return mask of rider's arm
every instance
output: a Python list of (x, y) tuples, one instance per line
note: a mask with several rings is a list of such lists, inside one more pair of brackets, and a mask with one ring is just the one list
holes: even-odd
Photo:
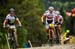
[(61, 21), (62, 19), (62, 24), (64, 20), (62, 17)]
[(41, 20), (43, 23), (47, 15), (48, 11), (44, 11), (46, 12), (42, 15)]
[(63, 18), (59, 18), (61, 19), (58, 19), (58, 23), (59, 22), (63, 23)]
[(42, 16), (41, 19), (42, 22), (44, 22), (44, 20), (45, 16)]
[(5, 26), (10, 14), (8, 14), (5, 19), (3, 23), (3, 27), (5, 27)]
[(61, 23), (63, 23), (63, 21), (64, 21), (62, 16), (60, 14), (60, 17), (58, 21), (59, 23), (61, 19)]
[(5, 19), (3, 23), (3, 27), (5, 27), (7, 20)]
[(18, 21), (19, 26), (23, 26), (22, 25), (20, 21), (19, 18), (16, 18), (17, 23)]

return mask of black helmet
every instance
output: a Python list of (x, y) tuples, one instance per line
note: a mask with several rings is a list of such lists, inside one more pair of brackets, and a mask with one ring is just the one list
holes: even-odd
[(9, 10), (10, 12), (14, 12), (16, 10), (14, 8), (10, 8)]

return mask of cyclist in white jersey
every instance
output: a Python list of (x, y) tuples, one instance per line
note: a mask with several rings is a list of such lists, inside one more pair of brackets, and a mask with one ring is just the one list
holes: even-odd
[(17, 21), (20, 27), (21, 26), (22, 26), (20, 21), (18, 17), (17, 17), (15, 13), (15, 9), (14, 8), (10, 8), (10, 13), (8, 14), (7, 15), (3, 23), (3, 26), (5, 29), (6, 25), (10, 28), (7, 29), (12, 28), (14, 29), (14, 33), (16, 42), (17, 47), (18, 45), (17, 36), (16, 32), (16, 28), (15, 23)]
[(63, 19), (62, 14), (61, 16), (59, 11), (55, 11), (56, 14), (55, 19), (55, 23), (56, 21), (61, 24), (63, 23)]
[(54, 23), (54, 18), (56, 15), (53, 7), (49, 7), (50, 9), (45, 12), (41, 18), (41, 20), (43, 23), (45, 18), (46, 22), (46, 29), (50, 28), (49, 27), (48, 24), (51, 23), (55, 24)]
[[(54, 24), (54, 18), (56, 15), (54, 9), (54, 7), (49, 7), (47, 11), (45, 12), (41, 18), (42, 23), (46, 22), (45, 23), (45, 25), (47, 33), (49, 33), (49, 28), (50, 30), (49, 25), (50, 24)], [(53, 33), (52, 33), (54, 36), (54, 30), (51, 29)], [(45, 22), (44, 20), (45, 18)]]
[(55, 21), (55, 25), (58, 25), (59, 31), (61, 35), (62, 31), (62, 28), (61, 28), (63, 21), (63, 19), (62, 14), (61, 16), (59, 11), (56, 11)]

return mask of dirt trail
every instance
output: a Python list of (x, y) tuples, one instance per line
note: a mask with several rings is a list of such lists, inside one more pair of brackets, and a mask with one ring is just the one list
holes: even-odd
[(60, 45), (48, 46), (39, 47), (27, 48), (18, 48), (21, 49), (75, 49), (75, 45), (71, 45), (65, 44), (67, 45)]

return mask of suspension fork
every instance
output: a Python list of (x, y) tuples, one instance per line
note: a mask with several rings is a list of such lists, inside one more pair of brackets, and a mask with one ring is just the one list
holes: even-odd
[(59, 30), (57, 25), (55, 28), (56, 38), (56, 42), (57, 44), (60, 43), (60, 35)]
[(53, 39), (53, 30), (52, 29), (50, 30), (49, 28), (49, 40), (52, 39)]
[(10, 29), (10, 33), (12, 37), (10, 38), (14, 39), (10, 42), (13, 42), (11, 46), (14, 46), (11, 48), (16, 49), (16, 45), (15, 40), (14, 30), (12, 29)]
[(48, 37), (50, 41), (50, 28), (49, 30), (49, 34), (48, 32), (49, 37)]
[[(11, 40), (15, 39), (14, 35), (15, 37), (14, 32), (14, 30), (9, 28), (8, 29), (7, 32), (8, 30), (8, 35), (6, 36), (7, 38), (6, 37), (7, 40), (8, 48), (11, 49), (12, 46), (11, 45), (12, 41), (13, 42), (15, 42)], [(8, 39), (9, 38), (11, 39)], [(14, 44), (15, 43), (13, 43), (13, 44)], [(16, 46), (16, 45), (15, 44), (15, 46)], [(13, 48), (12, 47), (12, 49), (13, 49)]]

